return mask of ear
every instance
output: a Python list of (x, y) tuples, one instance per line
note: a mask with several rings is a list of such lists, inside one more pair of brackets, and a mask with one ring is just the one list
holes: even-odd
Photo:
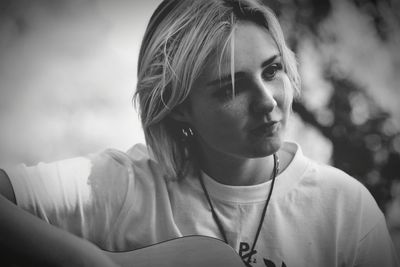
[(185, 123), (189, 123), (190, 121), (189, 113), (186, 105), (180, 104), (182, 105), (177, 106), (170, 112), (169, 117), (175, 120), (176, 121)]

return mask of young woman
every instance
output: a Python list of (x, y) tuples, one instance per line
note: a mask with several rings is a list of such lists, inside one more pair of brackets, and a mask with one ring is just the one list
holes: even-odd
[(385, 223), (385, 219), (369, 192), (356, 180), (335, 168), (317, 164), (305, 157), (297, 144), (285, 142), (284, 137), (293, 98), (299, 94), (300, 84), (294, 55), (286, 45), (278, 22), (271, 10), (253, 0), (171, 0), (162, 2), (151, 18), (140, 50), (136, 96), (148, 146), (136, 145), (126, 153), (114, 150), (53, 163), (44, 163), (30, 167), (23, 165), (5, 169), (0, 178), (1, 200), (0, 240), (3, 250), (35, 263), (59, 266), (118, 266), (118, 261), (102, 251), (122, 251), (133, 250), (163, 241), (190, 235), (202, 235), (221, 239), (235, 249), (247, 266), (396, 266), (396, 258)]

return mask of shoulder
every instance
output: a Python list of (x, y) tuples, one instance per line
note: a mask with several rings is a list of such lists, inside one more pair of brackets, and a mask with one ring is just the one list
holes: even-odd
[(362, 201), (366, 201), (375, 202), (372, 196), (366, 187), (359, 181), (345, 172), (335, 167), (320, 163), (310, 160), (308, 175), (310, 179), (314, 179), (321, 189), (328, 193), (334, 194), (337, 197), (341, 197), (347, 199)]
[(283, 147), (283, 151), (290, 160), (286, 172), (290, 173), (293, 177), (296, 173), (299, 182), (306, 183), (312, 186), (318, 187), (322, 190), (337, 191), (337, 193), (352, 196), (356, 192), (369, 195), (368, 190), (358, 180), (341, 170), (332, 166), (313, 160), (304, 155), (301, 148), (298, 144), (290, 142), (286, 142)]
[(358, 180), (341, 170), (331, 166), (315, 162), (310, 160), (310, 164), (303, 181), (310, 181), (314, 183), (317, 189), (321, 205), (334, 215), (341, 225), (350, 224), (357, 227), (360, 237), (364, 236), (380, 222), (384, 216), (374, 198), (366, 187)]
[[(41, 191), (45, 189), (57, 198), (57, 192), (74, 192), (80, 188), (79, 190), (93, 196), (97, 193), (102, 196), (109, 195), (116, 195), (127, 191), (131, 187), (135, 185), (144, 183), (151, 184), (158, 178), (158, 165), (149, 155), (145, 146), (141, 144), (134, 146), (126, 152), (115, 149), (108, 149), (98, 152), (82, 156), (50, 162), (42, 162), (36, 165), (28, 166), (21, 164), (14, 166), (5, 166), (5, 171), (9, 177), (14, 191), (19, 198), (25, 197), (32, 188), (37, 188)], [(137, 183), (136, 180), (141, 180), (141, 183)]]
[(353, 254), (359, 260), (372, 259), (376, 258), (385, 262), (390, 258), (390, 238), (388, 234), (384, 216), (373, 197), (365, 186), (358, 180), (341, 170), (325, 164), (319, 163), (304, 156), (299, 145), (290, 142), (284, 147), (286, 152), (292, 155), (290, 163), (282, 174), (286, 177), (286, 186), (291, 188), (285, 197), (300, 215), (299, 218), (305, 218), (307, 224), (312, 225), (316, 228), (325, 229), (317, 234), (323, 236), (335, 241), (337, 246), (347, 255)]
[(133, 146), (126, 152), (115, 149), (108, 149), (96, 154), (88, 155), (91, 162), (91, 167), (93, 175), (98, 176), (105, 176), (109, 178), (112, 178), (113, 182), (119, 182), (121, 179), (126, 180), (139, 179), (151, 183), (163, 177), (160, 166), (153, 158), (147, 148), (144, 144), (137, 144)]
[(351, 221), (358, 220), (366, 228), (362, 231), (367, 231), (373, 228), (383, 216), (383, 214), (377, 205), (375, 200), (366, 187), (358, 180), (343, 171), (339, 169), (325, 164), (319, 163), (307, 157), (303, 154), (299, 145), (292, 143), (287, 143), (284, 147), (288, 153), (293, 154), (292, 159), (287, 168), (282, 174), (288, 176), (286, 184), (293, 189), (291, 191), (301, 197), (302, 200), (309, 199), (314, 207), (322, 211), (328, 216), (338, 217)]

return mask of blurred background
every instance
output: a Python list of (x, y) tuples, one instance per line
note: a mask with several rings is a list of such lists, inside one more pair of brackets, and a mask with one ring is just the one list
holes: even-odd
[[(161, 0), (132, 1), (78, 0), (1, 0), (0, 8), (0, 166), (23, 162), (29, 165), (44, 161), (51, 161), (95, 152), (110, 147), (126, 150), (135, 143), (144, 141), (139, 120), (131, 101), (136, 81), (136, 63), (141, 39), (150, 15)], [(273, 0), (267, 1), (278, 14), (288, 42), (298, 56), (303, 83), (302, 96), (295, 104), (288, 138), (301, 144), (306, 155), (318, 161), (331, 164), (345, 171), (363, 183), (371, 192), (384, 213), (396, 247), (400, 255), (400, 29), (400, 0)]]

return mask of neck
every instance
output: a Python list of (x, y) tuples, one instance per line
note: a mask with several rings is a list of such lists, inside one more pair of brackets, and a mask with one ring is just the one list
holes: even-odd
[(203, 153), (203, 155), (207, 155), (207, 157), (203, 157), (201, 161), (201, 167), (205, 173), (218, 182), (223, 184), (237, 186), (244, 186), (260, 184), (269, 180), (272, 174), (274, 166), (274, 162), (273, 155), (261, 158), (240, 158), (229, 155), (218, 153)]

